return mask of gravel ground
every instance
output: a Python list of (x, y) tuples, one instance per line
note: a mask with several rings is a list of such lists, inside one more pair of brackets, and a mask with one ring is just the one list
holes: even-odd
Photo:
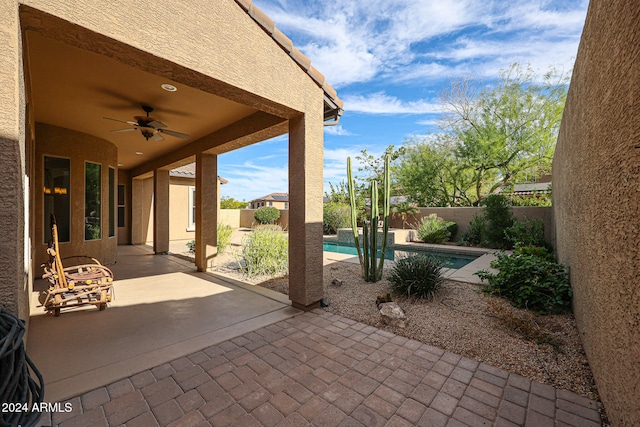
[[(432, 300), (420, 300), (392, 295), (393, 300), (403, 308), (408, 319), (406, 328), (395, 328), (384, 324), (375, 305), (376, 298), (392, 291), (386, 278), (377, 283), (367, 283), (361, 278), (360, 265), (346, 262), (337, 262), (324, 267), (324, 296), (329, 305), (325, 310), (413, 339), (519, 374), (531, 379), (573, 392), (591, 399), (599, 400), (593, 377), (580, 341), (573, 314), (534, 316), (527, 311), (511, 307), (506, 300), (481, 293), (479, 285), (447, 281)], [(220, 261), (217, 271), (257, 285), (288, 295), (288, 277), (261, 277), (249, 279), (238, 270), (238, 263), (233, 254), (229, 252)], [(332, 284), (333, 279), (344, 281), (342, 286)]]

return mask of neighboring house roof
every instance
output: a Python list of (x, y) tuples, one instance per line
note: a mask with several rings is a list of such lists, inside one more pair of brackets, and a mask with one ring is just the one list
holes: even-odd
[(500, 189), (499, 193), (519, 195), (532, 195), (536, 193), (548, 193), (551, 189), (551, 182), (536, 182), (538, 183), (533, 183), (515, 184), (512, 191), (505, 191), (505, 189)]
[[(195, 179), (196, 174), (195, 167), (195, 162), (187, 165), (174, 169), (169, 172), (170, 176), (178, 177), (191, 178)], [(217, 177), (221, 184), (227, 184), (229, 181), (219, 176)]]
[(269, 201), (288, 202), (289, 199), (288, 194), (289, 193), (272, 193), (260, 198), (254, 199), (249, 202), (250, 203), (258, 201)]
[(338, 121), (343, 112), (343, 101), (337, 96), (337, 92), (330, 84), (326, 82), (324, 75), (311, 65), (311, 60), (296, 48), (288, 37), (277, 28), (274, 22), (262, 11), (256, 6), (252, 4), (252, 0), (235, 0), (238, 5), (269, 35), (273, 38), (276, 42), (298, 65), (302, 69), (306, 72), (319, 87), (323, 89), (325, 95), (324, 118), (325, 121), (330, 120)]

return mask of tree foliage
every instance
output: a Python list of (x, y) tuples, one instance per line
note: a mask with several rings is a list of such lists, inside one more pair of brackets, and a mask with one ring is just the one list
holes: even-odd
[(227, 197), (222, 197), (220, 201), (220, 208), (223, 209), (243, 209), (247, 207), (249, 202), (235, 200), (233, 197), (231, 197), (225, 196)]
[(486, 197), (500, 187), (527, 181), (550, 172), (553, 153), (566, 97), (568, 80), (564, 74), (553, 68), (541, 77), (537, 76), (530, 67), (523, 67), (516, 63), (508, 69), (502, 71), (500, 79), (495, 85), (482, 89), (477, 82), (469, 79), (455, 82), (440, 96), (444, 112), (440, 122), (441, 132), (421, 137), (414, 137), (405, 143), (405, 152), (401, 154), (396, 172), (396, 179), (404, 193), (420, 204), (429, 206), (477, 206)]

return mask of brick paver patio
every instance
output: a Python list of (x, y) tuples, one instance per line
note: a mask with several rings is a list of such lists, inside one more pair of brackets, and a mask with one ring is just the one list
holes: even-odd
[(515, 374), (320, 310), (315, 310), (255, 331), (170, 362), (69, 400), (73, 408), (71, 412), (53, 414), (53, 424), (64, 427), (97, 425), (156, 426), (368, 426), (582, 426), (600, 426), (598, 403), (575, 394), (530, 380)]

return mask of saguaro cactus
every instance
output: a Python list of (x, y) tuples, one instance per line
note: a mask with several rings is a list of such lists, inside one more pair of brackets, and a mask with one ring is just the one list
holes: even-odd
[(369, 219), (364, 221), (363, 226), (363, 244), (361, 249), (357, 224), (357, 212), (355, 198), (355, 183), (352, 176), (351, 158), (347, 158), (347, 176), (351, 210), (351, 221), (354, 238), (364, 279), (369, 282), (378, 282), (382, 277), (382, 273), (384, 265), (384, 255), (386, 251), (390, 211), (390, 157), (387, 153), (385, 160), (383, 186), (383, 204), (382, 208), (383, 222), (382, 242), (379, 260), (378, 257), (378, 222), (380, 213), (378, 203), (378, 184), (375, 180), (370, 183), (370, 195), (371, 207)]

